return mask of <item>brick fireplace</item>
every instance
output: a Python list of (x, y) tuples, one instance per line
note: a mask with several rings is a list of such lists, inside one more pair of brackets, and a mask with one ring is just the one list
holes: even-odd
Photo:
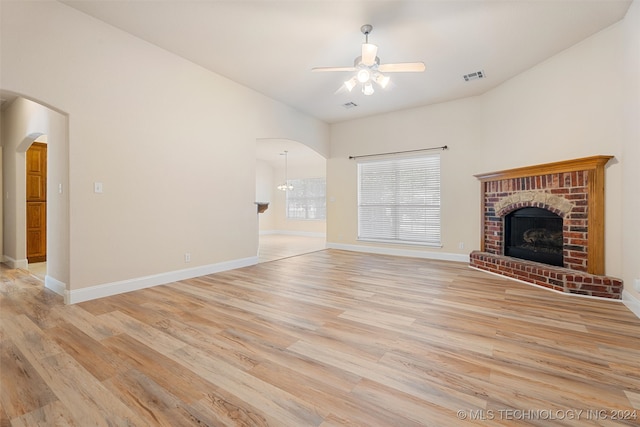
[[(578, 159), (476, 175), (482, 185), (482, 225), (481, 250), (472, 252), (470, 258), (470, 266), (563, 292), (616, 299), (621, 299), (622, 280), (604, 275), (604, 177), (605, 165), (613, 156), (594, 156)], [(519, 240), (523, 249), (509, 250), (509, 239), (505, 231), (512, 216), (521, 212), (530, 213), (519, 215), (526, 217), (531, 213), (540, 212), (544, 218), (558, 218), (561, 223), (555, 231), (546, 230), (543, 226), (530, 226)], [(556, 252), (552, 261), (547, 261), (550, 252)], [(530, 224), (546, 224), (542, 220)], [(531, 256), (537, 252), (541, 252), (539, 257)], [(510, 255), (505, 256), (505, 248)]]

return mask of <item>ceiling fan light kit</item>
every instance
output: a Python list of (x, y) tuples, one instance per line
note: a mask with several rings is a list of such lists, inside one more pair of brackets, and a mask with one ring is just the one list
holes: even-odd
[(390, 81), (390, 77), (389, 76), (385, 76), (379, 73), (378, 73), (374, 75), (374, 81), (383, 88), (387, 88), (386, 87)]
[(357, 76), (357, 80), (361, 83), (367, 83), (370, 79), (370, 73), (368, 69), (367, 68), (363, 68), (358, 71)]
[(369, 24), (366, 24), (361, 27), (361, 31), (365, 36), (365, 43), (362, 44), (361, 55), (355, 58), (353, 67), (314, 67), (312, 71), (320, 72), (333, 71), (342, 71), (355, 72), (355, 75), (344, 82), (344, 86), (350, 93), (359, 82), (364, 95), (372, 95), (375, 91), (372, 82), (374, 82), (382, 88), (386, 88), (390, 81), (390, 77), (381, 73), (384, 72), (388, 73), (399, 72), (423, 72), (426, 65), (422, 62), (406, 63), (380, 64), (380, 60), (377, 56), (378, 47), (368, 42), (368, 36), (371, 32), (373, 27)]
[(364, 95), (371, 95), (374, 93), (374, 89), (372, 84), (370, 83), (372, 82), (368, 82), (364, 84), (362, 90)]
[(344, 82), (344, 85), (349, 92), (356, 86), (357, 82), (357, 77), (355, 76), (350, 79)]

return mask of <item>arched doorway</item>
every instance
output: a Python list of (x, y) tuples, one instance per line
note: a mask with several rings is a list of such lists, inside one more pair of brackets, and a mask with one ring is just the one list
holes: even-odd
[[(261, 138), (256, 141), (256, 202), (269, 202), (268, 210), (258, 214), (259, 230), (258, 258), (261, 263), (326, 249), (326, 215), (316, 218), (306, 215), (292, 215), (292, 210), (288, 203), (288, 191), (282, 191), (277, 188), (286, 178), (292, 183), (301, 184), (315, 180), (326, 180), (326, 159), (304, 144), (289, 139)], [(292, 193), (300, 196), (298, 187)], [(287, 160), (283, 154), (286, 150)]]
[(44, 274), (44, 285), (58, 293), (64, 295), (69, 279), (69, 203), (68, 192), (69, 174), (67, 129), (69, 120), (66, 115), (37, 102), (15, 94), (1, 92), (2, 98), (13, 97), (9, 103), (5, 102), (2, 107), (2, 144), (3, 148), (2, 165), (3, 184), (2, 219), (2, 248), (3, 262), (11, 268), (19, 268), (28, 269), (27, 250), (27, 163), (26, 152), (37, 139), (41, 141), (46, 137), (48, 150), (47, 161), (47, 186), (46, 244), (47, 262)]

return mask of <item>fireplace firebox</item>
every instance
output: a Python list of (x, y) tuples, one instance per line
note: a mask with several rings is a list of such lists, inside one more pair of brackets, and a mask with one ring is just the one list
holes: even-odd
[(504, 255), (556, 266), (563, 266), (563, 221), (561, 217), (549, 210), (533, 207), (527, 207), (516, 210), (505, 216), (505, 228)]

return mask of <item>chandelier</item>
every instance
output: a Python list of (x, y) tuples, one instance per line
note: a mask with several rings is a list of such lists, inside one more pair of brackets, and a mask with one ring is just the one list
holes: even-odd
[(282, 191), (286, 191), (293, 190), (293, 186), (289, 184), (288, 179), (288, 151), (286, 150), (285, 149), (284, 153), (280, 153), (281, 157), (283, 155), (285, 159), (285, 178), (283, 183), (277, 186), (277, 189)]

